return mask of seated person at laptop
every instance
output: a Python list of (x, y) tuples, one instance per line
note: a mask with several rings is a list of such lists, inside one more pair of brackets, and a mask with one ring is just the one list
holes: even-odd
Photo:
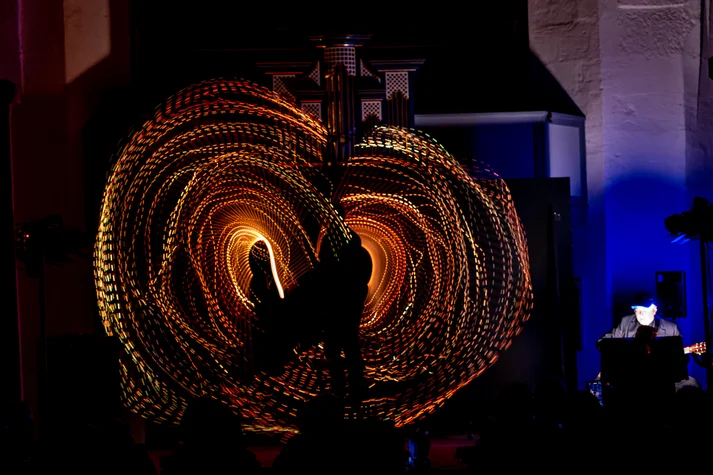
[[(635, 313), (623, 317), (620, 323), (609, 332), (604, 335), (601, 339), (610, 338), (629, 338), (633, 339), (646, 340), (651, 338), (681, 336), (680, 329), (676, 323), (656, 316), (657, 308), (655, 301), (651, 295), (647, 293), (639, 293), (635, 297), (631, 307)], [(684, 386), (690, 385), (699, 386), (698, 382), (693, 377), (689, 377), (676, 383), (676, 390)], [(688, 348), (684, 348), (684, 353), (688, 353), (692, 350)], [(596, 378), (601, 379), (601, 374)]]
[(657, 307), (653, 298), (648, 293), (640, 293), (635, 298), (632, 307), (634, 314), (624, 316), (619, 324), (612, 331), (609, 337), (614, 338), (635, 338), (640, 330), (642, 326), (652, 328), (656, 337), (677, 336), (681, 336), (679, 328), (676, 323), (656, 316)]

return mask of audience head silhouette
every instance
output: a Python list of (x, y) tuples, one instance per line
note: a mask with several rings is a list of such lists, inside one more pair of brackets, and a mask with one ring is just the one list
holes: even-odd
[(233, 445), (237, 442), (242, 441), (242, 422), (240, 417), (225, 404), (213, 398), (205, 396), (192, 400), (188, 406), (181, 422), (182, 429), (187, 442), (204, 444), (227, 443)]

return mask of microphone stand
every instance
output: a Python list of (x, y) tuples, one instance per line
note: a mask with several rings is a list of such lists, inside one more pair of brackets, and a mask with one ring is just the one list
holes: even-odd
[(709, 305), (710, 299), (710, 284), (708, 278), (709, 266), (707, 252), (707, 241), (701, 237), (700, 242), (701, 276), (703, 296), (704, 337), (706, 345), (706, 350), (703, 354), (700, 359), (694, 358), (697, 364), (704, 367), (706, 371), (706, 384), (708, 393), (713, 395), (713, 345), (712, 324), (711, 320), (713, 316), (711, 313)]

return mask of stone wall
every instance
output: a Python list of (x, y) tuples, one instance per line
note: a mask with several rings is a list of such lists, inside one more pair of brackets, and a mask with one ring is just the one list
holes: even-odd
[[(687, 275), (688, 318), (679, 321), (686, 342), (702, 341), (703, 337), (699, 264), (691, 246), (672, 245), (662, 222), (667, 216), (689, 209), (696, 194), (710, 192), (711, 82), (704, 71), (706, 51), (711, 52), (709, 3), (689, 0), (674, 2), (662, 0), (529, 0), (529, 34), (531, 48), (586, 114), (586, 132), (589, 215), (586, 244), (575, 257), (582, 282), (583, 344), (579, 367), (581, 384), (595, 374), (599, 356), (593, 346), (597, 337), (626, 313), (628, 302), (637, 291), (655, 291), (655, 272), (682, 269)], [(705, 376), (692, 364), (692, 371), (700, 382)]]

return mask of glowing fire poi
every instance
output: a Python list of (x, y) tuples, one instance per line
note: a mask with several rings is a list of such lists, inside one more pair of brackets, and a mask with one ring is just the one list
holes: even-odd
[[(95, 279), (99, 308), (106, 332), (122, 342), (123, 397), (127, 407), (151, 420), (179, 421), (190, 397), (208, 395), (225, 402), (243, 414), (246, 431), (294, 433), (296, 405), (323, 391), (322, 346), (298, 347), (280, 375), (258, 373), (248, 380), (242, 376), (253, 355), (251, 335), (257, 319), (248, 291), (251, 274), (248, 264), (248, 249), (259, 239), (269, 244), (274, 274), (285, 295), (293, 291), (299, 278), (317, 264), (314, 223), (343, 223), (324, 195), (320, 167), (328, 138), (324, 126), (271, 91), (246, 81), (214, 80), (190, 86), (165, 102), (142, 127), (133, 132), (119, 152), (106, 185), (95, 247)], [(532, 302), (527, 243), (507, 187), (497, 175), (483, 167), (467, 169), (431, 138), (417, 131), (380, 126), (354, 150), (335, 193), (346, 210), (346, 221), (360, 236), (375, 262), (360, 331), (367, 383), (371, 392), (364, 404), (367, 412), (402, 426), (431, 412), (494, 363), (529, 317)], [(345, 233), (327, 244), (334, 253), (345, 241)]]

